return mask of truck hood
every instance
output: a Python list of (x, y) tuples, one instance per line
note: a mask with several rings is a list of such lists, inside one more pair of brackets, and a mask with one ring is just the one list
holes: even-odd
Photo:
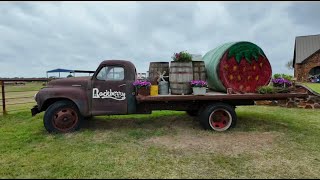
[(83, 87), (87, 87), (88, 83), (91, 81), (91, 77), (89, 76), (85, 77), (74, 77), (63, 79), (53, 80), (48, 83), (48, 87), (59, 86), (68, 86)]

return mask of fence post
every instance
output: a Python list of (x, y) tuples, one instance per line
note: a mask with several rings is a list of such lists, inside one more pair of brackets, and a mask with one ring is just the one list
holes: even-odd
[(5, 85), (4, 81), (0, 81), (1, 86), (2, 90), (2, 101), (3, 115), (7, 115), (5, 103), (5, 87), (4, 89)]

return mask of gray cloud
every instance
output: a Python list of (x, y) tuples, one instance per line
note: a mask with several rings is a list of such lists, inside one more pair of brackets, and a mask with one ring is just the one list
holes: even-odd
[(285, 63), (293, 57), (294, 37), (302, 35), (317, 34), (320, 26), (316, 19), (320, 17), (318, 4), (311, 2), (181, 2), (34, 2), (8, 2), (0, 4), (0, 77), (40, 77), (45, 76), (45, 71), (57, 68), (95, 70), (102, 60), (111, 59), (123, 59), (130, 60), (136, 65), (139, 72), (147, 72), (150, 61), (171, 61), (171, 57), (174, 52), (185, 50), (189, 52), (203, 55), (210, 50), (223, 43), (231, 41), (250, 41), (257, 44), (264, 50), (272, 65), (274, 73), (293, 73), (285, 68)]
[(317, 29), (319, 29), (320, 23), (319, 19), (320, 15), (320, 3), (318, 2), (312, 2), (304, 3), (298, 2), (288, 7), (288, 15), (293, 18), (292, 19), (293, 23), (300, 26), (308, 26)]

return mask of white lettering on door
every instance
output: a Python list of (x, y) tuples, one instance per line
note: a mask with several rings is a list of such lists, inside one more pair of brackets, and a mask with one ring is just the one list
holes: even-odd
[(110, 98), (116, 100), (124, 100), (126, 99), (126, 95), (124, 92), (116, 91), (112, 91), (110, 88), (110, 91), (106, 90), (105, 92), (99, 92), (99, 89), (97, 88), (93, 88), (93, 98), (103, 98), (101, 99)]

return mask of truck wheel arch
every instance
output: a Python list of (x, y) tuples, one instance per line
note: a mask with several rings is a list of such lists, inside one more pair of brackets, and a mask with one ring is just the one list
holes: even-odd
[(49, 106), (56, 102), (61, 101), (68, 101), (72, 102), (79, 110), (79, 107), (75, 102), (70, 99), (66, 98), (52, 98), (45, 100), (45, 101), (41, 107), (40, 111), (46, 111)]

